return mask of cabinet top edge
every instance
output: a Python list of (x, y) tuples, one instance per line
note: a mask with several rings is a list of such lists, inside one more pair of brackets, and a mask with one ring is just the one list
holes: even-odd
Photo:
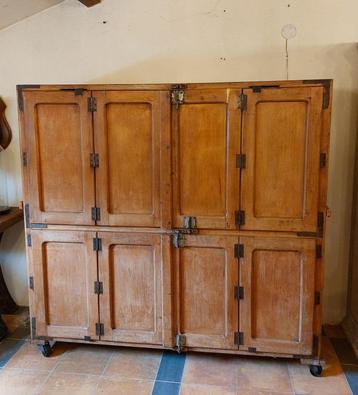
[(333, 82), (333, 79), (307, 79), (305, 80), (292, 80), (258, 81), (230, 82), (202, 82), (186, 83), (182, 82), (172, 83), (135, 84), (18, 84), (16, 87), (18, 91), (27, 90), (59, 90), (68, 89), (101, 90), (170, 90), (177, 86), (183, 87), (186, 89), (224, 88), (229, 89), (237, 88), (242, 89), (249, 88), (253, 86), (262, 86), (275, 84), (281, 87), (296, 87), (304, 85), (305, 86), (331, 86)]

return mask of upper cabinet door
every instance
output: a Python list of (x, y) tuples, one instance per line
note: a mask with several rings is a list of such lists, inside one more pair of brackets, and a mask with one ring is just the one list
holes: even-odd
[[(96, 172), (97, 204), (101, 211), (101, 218), (97, 223), (101, 225), (157, 227), (161, 226), (161, 212), (160, 201), (161, 191), (160, 180), (161, 144), (168, 145), (165, 139), (169, 137), (169, 129), (162, 118), (168, 116), (169, 106), (167, 92), (153, 91), (101, 91), (92, 93), (97, 100), (97, 110), (94, 114), (95, 146), (96, 151), (99, 155), (99, 166)], [(169, 159), (167, 164), (163, 163), (163, 168), (169, 172)]]
[(184, 92), (184, 100), (182, 104), (172, 106), (173, 154), (173, 190), (174, 226), (180, 228), (184, 226), (184, 216), (196, 217), (196, 224), (198, 228), (207, 228), (218, 229), (235, 228), (235, 212), (238, 208), (239, 171), (236, 167), (235, 159), (240, 150), (240, 120), (241, 114), (238, 108), (238, 98), (241, 91), (231, 91), (224, 89), (207, 89), (203, 90), (188, 90)]
[(323, 91), (322, 87), (263, 89), (259, 93), (245, 88), (244, 93), (247, 97), (247, 110), (243, 112), (242, 141), (242, 151), (246, 156), (246, 168), (242, 170), (241, 203), (241, 209), (245, 211), (245, 224), (240, 228), (250, 230), (297, 231), (306, 231), (313, 232), (317, 231), (319, 165), (321, 120)]
[(91, 115), (88, 111), (87, 100), (89, 96), (87, 92), (76, 96), (73, 91), (24, 91), (24, 113), (25, 135), (28, 149), (29, 189), (28, 202), (30, 206), (30, 221), (37, 223), (89, 225), (94, 223), (91, 218), (91, 208), (94, 204), (95, 199), (94, 184), (94, 172), (90, 165), (90, 156), (93, 150), (92, 119)]

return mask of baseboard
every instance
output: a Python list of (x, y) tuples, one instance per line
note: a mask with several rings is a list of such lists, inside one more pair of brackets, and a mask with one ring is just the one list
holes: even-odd
[(358, 358), (358, 323), (351, 314), (348, 314), (344, 320), (342, 324), (343, 328), (348, 339), (352, 345), (354, 349), (357, 356)]

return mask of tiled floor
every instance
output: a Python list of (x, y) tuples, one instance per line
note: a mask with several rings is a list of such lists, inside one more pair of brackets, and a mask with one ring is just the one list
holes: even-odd
[(10, 336), (0, 343), (0, 394), (105, 394), (128, 395), (290, 395), (358, 395), (358, 362), (341, 329), (336, 327), (326, 327), (323, 342), (323, 357), (327, 363), (322, 378), (311, 377), (308, 367), (291, 360), (238, 357), (207, 354), (191, 353), (178, 355), (173, 352), (164, 352), (149, 350), (57, 343), (51, 358), (44, 358), (37, 349), (36, 345), (30, 343), (28, 336), (27, 312), (24, 308), (19, 314), (5, 317), (11, 332)]

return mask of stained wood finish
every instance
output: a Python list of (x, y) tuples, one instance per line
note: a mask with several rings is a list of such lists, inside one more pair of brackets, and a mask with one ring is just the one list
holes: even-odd
[(6, 149), (9, 145), (11, 141), (12, 137), (12, 132), (9, 124), (5, 116), (5, 112), (6, 106), (4, 102), (0, 96), (0, 151)]
[(163, 316), (162, 297), (162, 276), (163, 264), (169, 264), (169, 261), (162, 264), (161, 241), (161, 235), (135, 234), (120, 234), (99, 232), (98, 236), (102, 239), (102, 251), (98, 252), (99, 270), (99, 280), (103, 282), (103, 295), (100, 295), (100, 307), (101, 321), (104, 325), (104, 336), (100, 336), (102, 340), (120, 342), (162, 344), (163, 340), (162, 331), (163, 327), (162, 320)]
[(234, 345), (234, 333), (238, 327), (238, 303), (234, 296), (234, 289), (238, 282), (238, 262), (234, 255), (234, 245), (238, 241), (237, 237), (201, 236), (185, 235), (185, 247), (174, 251), (176, 307), (176, 316), (178, 332), (186, 336), (186, 347), (218, 348), (223, 349), (234, 349), (238, 347)]
[(98, 296), (94, 294), (94, 283), (97, 278), (97, 267), (96, 254), (93, 250), (93, 244), (94, 232), (74, 232), (36, 231), (32, 230), (32, 245), (31, 250), (34, 279), (34, 291), (30, 290), (33, 295), (34, 310), (31, 316), (36, 318), (36, 336), (55, 337), (65, 337), (77, 339), (82, 339), (86, 336), (96, 339), (95, 326), (99, 319), (98, 312)]
[(245, 212), (245, 224), (241, 229), (260, 230), (289, 231), (308, 231), (313, 232), (317, 231), (319, 165), (321, 122), (323, 87), (310, 87), (308, 88), (291, 88), (265, 89), (257, 93), (252, 90), (243, 90), (247, 97), (247, 109), (243, 116), (242, 139), (242, 150), (246, 157), (246, 167), (242, 172), (241, 207)]
[(312, 350), (315, 269), (315, 240), (294, 238), (288, 239), (282, 239), (258, 237), (241, 237), (240, 241), (244, 246), (244, 255), (240, 267), (240, 278), (241, 284), (244, 288), (244, 297), (240, 302), (240, 329), (244, 334), (244, 344), (241, 348), (255, 347), (259, 352), (280, 352), (296, 354), (311, 354)]
[(124, 226), (160, 226), (160, 153), (161, 131), (161, 106), (165, 107), (165, 103), (161, 102), (160, 92), (96, 92), (97, 110), (94, 115), (95, 144), (100, 160), (100, 165), (96, 172), (97, 192), (97, 203), (101, 210), (101, 220), (97, 223), (101, 225)]
[(239, 91), (231, 91), (224, 89), (206, 89), (206, 90), (185, 91), (185, 101), (176, 109), (174, 104), (172, 108), (173, 150), (173, 169), (174, 173), (173, 186), (174, 212), (174, 227), (183, 227), (184, 216), (196, 216), (198, 228), (211, 228), (216, 229), (235, 228), (234, 212), (238, 207), (239, 172), (236, 168), (235, 158), (240, 149), (239, 131), (241, 114), (237, 105)]
[(90, 155), (93, 150), (91, 116), (87, 109), (87, 100), (89, 96), (87, 92), (77, 96), (72, 92), (61, 91), (57, 92), (36, 91), (30, 92), (23, 92), (24, 100), (24, 121), (28, 151), (29, 185), (28, 201), (30, 205), (30, 221), (36, 223), (89, 225), (94, 223), (91, 218), (91, 209), (94, 205), (95, 200), (94, 185), (94, 173), (90, 165)]

